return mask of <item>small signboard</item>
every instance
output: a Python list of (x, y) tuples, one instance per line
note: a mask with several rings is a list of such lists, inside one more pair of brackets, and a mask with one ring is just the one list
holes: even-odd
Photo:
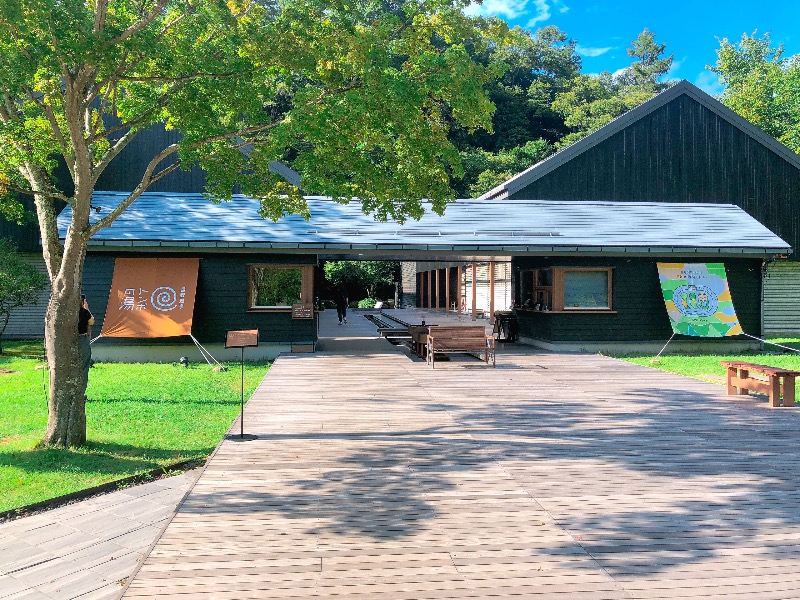
[(228, 330), (226, 336), (225, 347), (229, 348), (258, 347), (259, 332), (257, 328), (251, 330)]
[(292, 319), (313, 319), (313, 305), (309, 304), (292, 304)]

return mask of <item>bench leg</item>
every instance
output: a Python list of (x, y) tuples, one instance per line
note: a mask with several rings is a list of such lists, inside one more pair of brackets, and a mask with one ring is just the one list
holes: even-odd
[(738, 390), (732, 383), (732, 379), (736, 374), (738, 370), (733, 367), (727, 367), (727, 395), (734, 395), (738, 394)]
[(773, 375), (769, 375), (769, 393), (770, 407), (780, 407), (780, 391), (781, 393), (780, 377)]
[(795, 375), (786, 375), (783, 379), (783, 407), (795, 407)]
[[(739, 378), (746, 381), (749, 377), (749, 371), (744, 369), (739, 371)], [(738, 388), (738, 395), (748, 395), (749, 391), (747, 388)]]

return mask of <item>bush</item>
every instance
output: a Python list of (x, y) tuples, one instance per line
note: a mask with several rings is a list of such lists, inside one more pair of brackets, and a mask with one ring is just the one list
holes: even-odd
[(368, 297), (358, 301), (358, 308), (374, 308), (376, 303), (380, 301), (375, 298), (370, 298)]

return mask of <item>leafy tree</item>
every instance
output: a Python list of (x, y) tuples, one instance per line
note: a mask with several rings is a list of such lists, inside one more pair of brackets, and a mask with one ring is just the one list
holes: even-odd
[(362, 262), (350, 261), (330, 261), (325, 263), (324, 268), (325, 278), (334, 288), (345, 287), (352, 293), (356, 290), (364, 290), (367, 297), (372, 298), (385, 294), (392, 288), (399, 277), (399, 262), (393, 261), (366, 261)]
[(615, 78), (607, 71), (597, 76), (581, 74), (573, 80), (567, 90), (558, 94), (552, 104), (552, 109), (564, 116), (565, 124), (572, 130), (556, 144), (560, 148), (568, 146), (646, 101), (670, 85), (660, 80), (668, 71), (672, 63), (672, 55), (661, 59), (667, 45), (655, 43), (655, 34), (645, 28), (627, 51), (629, 56), (638, 59)]
[[(460, 175), (459, 154), (447, 136), (450, 119), (468, 130), (489, 126), (493, 108), (483, 86), (503, 71), (494, 60), (479, 64), (468, 55), (467, 46), (480, 52), (489, 36), (501, 42), (508, 29), (500, 21), (470, 19), (462, 13), (465, 0), (410, 0), (402, 4), (363, 0), (349, 3), (309, 0), (1, 0), (0, 35), (0, 191), (17, 191), (33, 195), (52, 292), (45, 319), (46, 348), (51, 370), (48, 426), (44, 443), (80, 446), (85, 440), (85, 389), (78, 376), (81, 361), (76, 327), (87, 243), (99, 230), (112, 224), (148, 187), (175, 170), (199, 163), (207, 172), (207, 191), (212, 198), (226, 200), (235, 186), (262, 200), (262, 216), (276, 219), (287, 213), (307, 214), (308, 208), (298, 190), (270, 171), (269, 162), (289, 157), (308, 191), (338, 198), (361, 197), (364, 209), (380, 218), (403, 219), (422, 215), (421, 197), (430, 198), (439, 213), (453, 197), (448, 175)], [(161, 122), (182, 133), (181, 141), (155, 151), (137, 187), (99, 219), (90, 221), (91, 199), (98, 177), (139, 132)], [(62, 244), (56, 224), (56, 203), (60, 200), (71, 206), (71, 222)], [(66, 164), (70, 181), (60, 188), (55, 176), (57, 165)]]
[(462, 162), (464, 169), (464, 177), (460, 180), (455, 182), (455, 188), (460, 197), (471, 198), (478, 197), (518, 173), (546, 158), (554, 151), (553, 145), (541, 138), (509, 150), (502, 150), (496, 153), (492, 153), (481, 149), (477, 149), (467, 152), (462, 152)]
[(45, 287), (47, 283), (47, 278), (34, 267), (24, 262), (17, 252), (15, 247), (8, 240), (0, 239), (0, 354), (3, 354), (2, 343), (2, 336), (8, 324), (11, 312), (15, 309), (28, 304), (36, 303), (39, 294)]
[(655, 33), (645, 28), (637, 37), (626, 51), (629, 57), (638, 59), (619, 76), (620, 83), (625, 87), (632, 88), (642, 91), (659, 92), (669, 87), (669, 83), (662, 82), (661, 79), (666, 76), (672, 66), (674, 55), (670, 55), (662, 58), (666, 48), (666, 44), (658, 44), (655, 39)]
[(479, 62), (488, 64), (495, 61), (505, 66), (505, 73), (487, 86), (492, 100), (496, 107), (492, 130), (480, 130), (470, 134), (456, 124), (450, 137), (462, 151), (468, 152), (474, 149), (481, 149), (493, 153), (514, 148), (540, 138), (553, 143), (567, 133), (562, 116), (550, 108), (555, 95), (567, 87), (570, 81), (580, 73), (581, 59), (576, 52), (576, 43), (557, 27), (549, 26), (533, 32), (516, 27), (511, 31), (507, 43), (500, 45), (487, 45), (482, 52), (473, 52)]
[(725, 38), (721, 40), (716, 65), (707, 67), (719, 75), (721, 83), (725, 86), (721, 98), (722, 102), (732, 110), (791, 148), (800, 154), (800, 54), (785, 58), (783, 44), (773, 47), (768, 33), (758, 38), (755, 32), (751, 35), (744, 34), (737, 45)]

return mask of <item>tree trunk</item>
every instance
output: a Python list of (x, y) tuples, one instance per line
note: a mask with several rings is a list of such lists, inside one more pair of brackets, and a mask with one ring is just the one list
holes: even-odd
[(81, 256), (69, 277), (59, 277), (58, 285), (54, 285), (45, 318), (45, 343), (50, 372), (50, 384), (48, 402), (48, 423), (46, 435), (42, 443), (61, 446), (81, 446), (86, 440), (86, 424), (85, 407), (87, 380), (78, 334), (78, 317), (81, 303), (80, 284), (83, 268), (83, 257)]

